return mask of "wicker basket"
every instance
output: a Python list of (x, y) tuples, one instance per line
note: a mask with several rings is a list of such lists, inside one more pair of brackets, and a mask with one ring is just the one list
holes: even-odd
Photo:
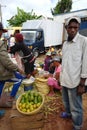
[(42, 102), (40, 106), (33, 111), (29, 112), (24, 112), (19, 109), (18, 104), (19, 104), (22, 97), (22, 95), (24, 95), (26, 92), (22, 94), (21, 94), (18, 98), (16, 102), (16, 107), (19, 112), (26, 115), (30, 115), (35, 114), (39, 112), (43, 106), (45, 98), (44, 95), (38, 92), (34, 92), (37, 93), (42, 96)]

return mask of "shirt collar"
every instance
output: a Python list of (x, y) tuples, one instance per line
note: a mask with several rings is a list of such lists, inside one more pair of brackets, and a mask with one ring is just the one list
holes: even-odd
[(77, 33), (75, 37), (74, 37), (72, 41), (68, 42), (71, 43), (76, 43), (77, 39), (78, 39), (79, 33)]

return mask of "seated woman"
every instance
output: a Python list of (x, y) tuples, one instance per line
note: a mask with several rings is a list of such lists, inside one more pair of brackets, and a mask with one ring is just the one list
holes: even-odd
[(53, 95), (54, 93), (53, 89), (55, 88), (56, 89), (61, 90), (61, 86), (59, 84), (59, 80), (61, 69), (60, 58), (58, 57), (54, 57), (53, 59), (53, 63), (55, 67), (55, 69), (54, 73), (50, 75), (49, 73), (47, 84), (48, 82), (48, 84), (50, 88), (50, 94), (48, 95)]

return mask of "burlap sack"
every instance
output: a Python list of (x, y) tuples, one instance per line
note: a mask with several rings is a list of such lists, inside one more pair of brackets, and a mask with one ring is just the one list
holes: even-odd
[(36, 78), (35, 80), (35, 84), (38, 91), (45, 95), (47, 95), (49, 92), (49, 86), (47, 84), (47, 79), (41, 78)]

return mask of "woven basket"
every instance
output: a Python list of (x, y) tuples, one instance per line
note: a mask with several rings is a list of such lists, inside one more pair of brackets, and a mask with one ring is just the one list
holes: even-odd
[(16, 107), (19, 112), (26, 115), (30, 115), (35, 114), (39, 112), (43, 106), (45, 99), (44, 95), (40, 94), (42, 93), (36, 92), (34, 93), (37, 93), (42, 96), (42, 102), (40, 106), (33, 111), (29, 112), (24, 112), (19, 109), (18, 104), (19, 104), (22, 97), (22, 95), (24, 95), (26, 92), (22, 94), (21, 94), (18, 98), (16, 102)]

